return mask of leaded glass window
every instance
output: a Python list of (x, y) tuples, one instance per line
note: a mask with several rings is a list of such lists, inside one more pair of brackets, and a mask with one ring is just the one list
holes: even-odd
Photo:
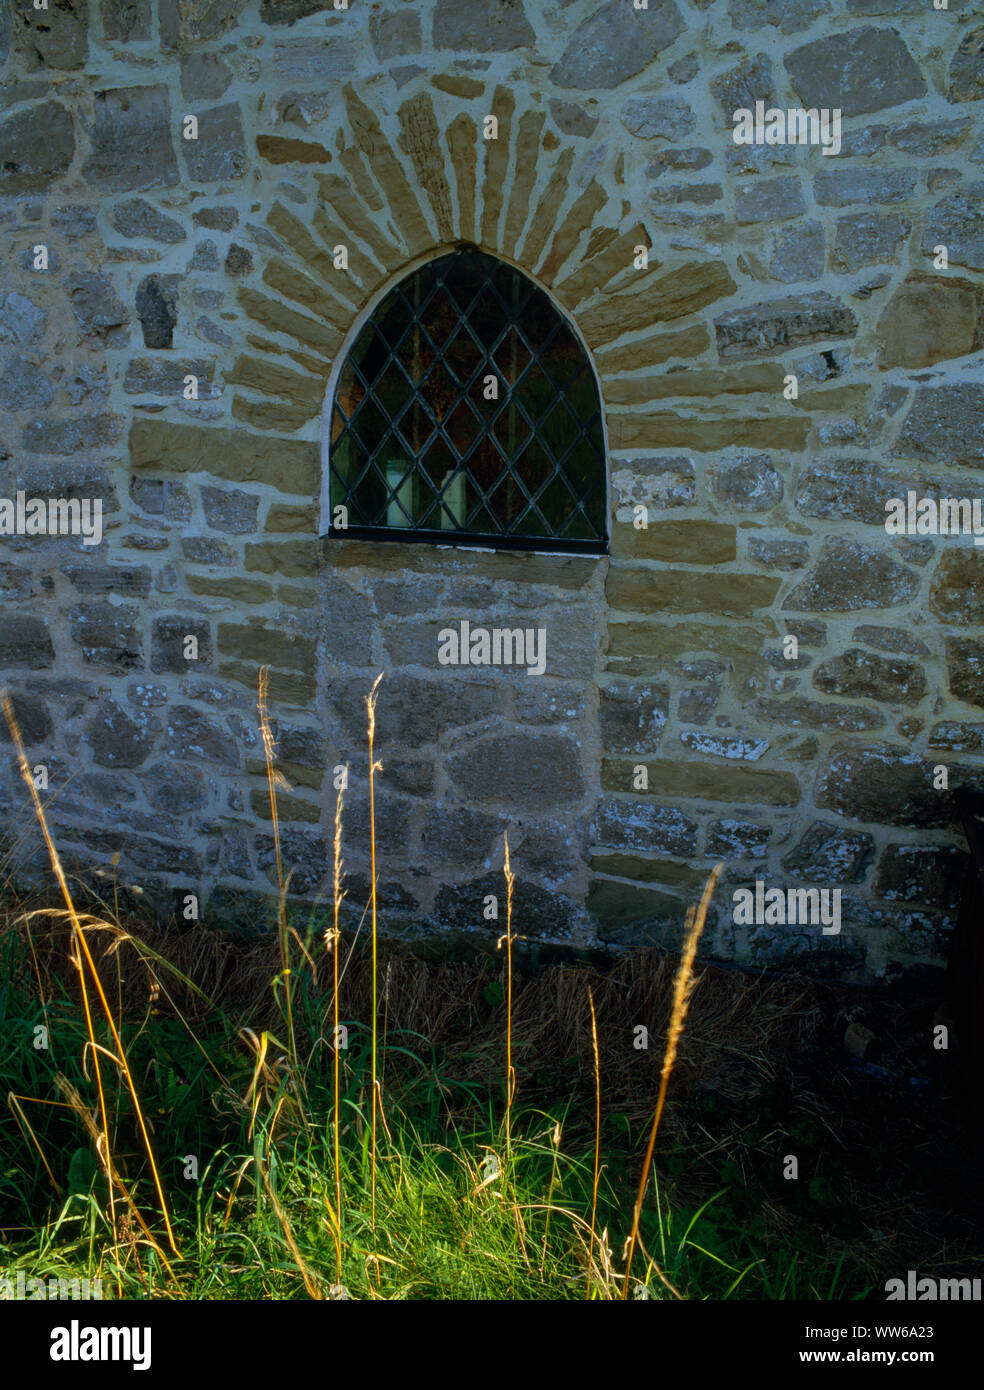
[(515, 268), (468, 246), (425, 263), (394, 287), (381, 301), (355, 339), (341, 369), (332, 405), (329, 459), (331, 513), (344, 506), (347, 529), (332, 529), (335, 535), (599, 553), (606, 551), (606, 466), (600, 396), (591, 364), (573, 329), (541, 289)]

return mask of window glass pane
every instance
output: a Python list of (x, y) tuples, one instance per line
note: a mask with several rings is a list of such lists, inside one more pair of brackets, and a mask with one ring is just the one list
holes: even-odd
[(466, 398), (460, 400), (446, 417), (444, 423), (445, 431), (460, 460), (466, 461), (472, 453), (483, 427), (481, 418), (472, 402)]
[(462, 327), (446, 351), (445, 358), (446, 365), (462, 386), (468, 386), (486, 361), (485, 353), (475, 341), (467, 327)]
[[(606, 542), (606, 473), (600, 398), (591, 365), (574, 332), (541, 289), (515, 268), (471, 247), (428, 261), (387, 294), (357, 336), (339, 375), (331, 418), (330, 477), (331, 503), (349, 508), (349, 527), (439, 539), (443, 532), (483, 541), (549, 546), (557, 541), (601, 552)], [(489, 378), (497, 390), (488, 400)]]

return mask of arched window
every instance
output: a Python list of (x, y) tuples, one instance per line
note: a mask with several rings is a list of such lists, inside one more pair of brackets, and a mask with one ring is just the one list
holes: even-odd
[(515, 268), (468, 246), (424, 263), (387, 293), (359, 332), (341, 368), (331, 409), (328, 498), (333, 519), (341, 506), (348, 529), (332, 526), (333, 535), (597, 553), (606, 551), (607, 488), (601, 402), (592, 367), (576, 333), (543, 291)]

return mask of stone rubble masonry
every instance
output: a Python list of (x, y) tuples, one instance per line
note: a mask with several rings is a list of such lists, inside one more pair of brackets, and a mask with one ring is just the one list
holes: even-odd
[[(119, 872), (167, 914), (178, 890), (196, 891), (215, 925), (268, 924), (276, 870), (255, 688), (265, 666), (282, 785), (278, 805), (293, 897), (325, 900), (338, 766), (349, 767), (344, 836), (352, 911), (368, 893), (366, 694), (379, 671), (377, 812), (384, 924), (394, 933), (495, 948), (484, 895), (501, 892), (502, 832), (510, 832), (523, 934), (580, 949), (679, 944), (685, 908), (718, 858), (727, 862), (710, 949), (741, 963), (800, 961), (794, 936), (732, 928), (728, 895), (739, 882), (851, 887), (833, 969), (873, 978), (942, 959), (964, 860), (948, 791), (984, 779), (984, 550), (958, 538), (886, 536), (883, 505), (890, 496), (984, 496), (984, 31), (971, 6), (840, 0), (830, 6), (613, 0), (591, 7), (528, 0), (389, 0), (337, 10), (326, 0), (61, 0), (0, 25), (0, 210), (4, 247), (0, 318), (0, 494), (103, 499), (104, 539), (90, 550), (77, 537), (0, 537), (0, 667), (35, 762), (47, 763), (58, 798), (57, 834), (74, 868), (94, 873), (119, 854)], [(598, 375), (608, 445), (611, 545), (603, 559), (321, 539), (324, 396), (356, 319), (417, 260), (471, 241), (533, 276), (577, 326)], [(461, 621), (547, 632), (547, 673), (438, 665), (438, 632)], [(756, 104), (842, 108), (842, 152), (733, 143), (732, 112)], [(0, 764), (4, 824), (28, 814), (15, 767)], [(22, 848), (16, 871), (30, 881), (44, 874), (41, 852)]]

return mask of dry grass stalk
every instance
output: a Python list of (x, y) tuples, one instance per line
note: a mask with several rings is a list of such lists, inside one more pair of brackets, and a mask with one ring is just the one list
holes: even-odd
[(543, 1276), (545, 1270), (551, 1217), (553, 1213), (553, 1194), (557, 1179), (559, 1154), (563, 1131), (562, 1125), (558, 1120), (550, 1131), (551, 1150), (552, 1148), (551, 1172), (546, 1201), (546, 1211), (540, 1265), (540, 1275)]
[(592, 990), (589, 985), (588, 996), (591, 1019), (595, 1089), (595, 1139), (593, 1159), (592, 1204), (586, 1294), (586, 1298), (590, 1298), (591, 1279), (597, 1212), (597, 1203), (600, 1174), (601, 1085), (596, 1012)]
[(372, 979), (371, 1020), (371, 1185), (370, 1209), (371, 1213), (371, 1229), (375, 1232), (377, 1129), (377, 1109), (380, 1102), (377, 1057), (377, 993), (378, 959), (376, 854), (374, 788), (376, 770), (382, 771), (382, 765), (376, 762), (374, 755), (376, 699), (379, 684), (383, 677), (381, 672), (377, 677), (367, 699), (370, 796), (370, 846)]
[(42, 1163), (59, 1198), (63, 1198), (63, 1189), (57, 1181), (35, 1132), (20, 1104), (21, 1100), (59, 1106), (60, 1102), (40, 1101), (36, 1098), (18, 1095), (11, 1091), (7, 1095), (8, 1106), (11, 1110), (23, 1134), (31, 1140), (41, 1159)]
[(511, 1159), (511, 1124), (512, 1108), (516, 1087), (516, 1076), (512, 1061), (513, 966), (512, 953), (513, 936), (512, 931), (512, 907), (514, 876), (511, 870), (508, 840), (508, 835), (504, 832), (504, 873), (507, 891), (507, 930), (505, 935), (506, 949), (506, 1084), (505, 1143), (507, 1165)]
[(333, 1146), (336, 1228), (335, 1235), (337, 1283), (341, 1283), (342, 1271), (342, 1224), (340, 1134), (340, 1086), (339, 983), (339, 962), (341, 938), (339, 920), (342, 897), (342, 870), (341, 843), (344, 778), (337, 795), (333, 843), (333, 928), (331, 945), (333, 969)]
[(707, 912), (723, 866), (720, 862), (710, 872), (696, 911), (692, 908), (688, 911), (686, 933), (679, 965), (675, 976), (670, 1021), (664, 1052), (657, 1103), (633, 1214), (633, 1221), (628, 1243), (622, 1295), (623, 1301), (628, 1295), (633, 1255), (638, 1238), (642, 1207), (670, 1077), (673, 1069), (694, 983), (693, 968), (697, 946), (705, 924)]
[(276, 790), (278, 782), (285, 783), (282, 775), (277, 772), (275, 766), (276, 751), (270, 722), (267, 702), (269, 675), (269, 667), (265, 665), (260, 668), (258, 678), (258, 700), (260, 728), (263, 744), (271, 814), (278, 890), (278, 938), (280, 950), (280, 978), (285, 990), (285, 1005), (290, 1057), (297, 1070), (297, 1051), (294, 1030), (288, 934), (286, 915), (286, 884), (283, 871)]
[(306, 1288), (310, 1298), (315, 1301), (321, 1301), (323, 1297), (319, 1283), (304, 1260), (295, 1239), (291, 1225), (276, 1196), (268, 1177), (265, 1166), (261, 1161), (257, 1163), (262, 1181), (289, 1248), (301, 1273)]
[[(108, 1178), (111, 1222), (116, 1240), (117, 1229), (113, 1191), (114, 1185), (119, 1185), (128, 1204), (169, 1271), (173, 1273), (167, 1258), (145, 1224), (116, 1170), (112, 1159), (107, 1106), (99, 1059), (100, 1053), (108, 1057), (123, 1073), (130, 1093), (159, 1201), (170, 1247), (174, 1255), (178, 1254), (166, 1203), (143, 1112), (118, 1031), (79, 919), (64, 870), (49, 830), (43, 808), (25, 755), (21, 734), (8, 693), (3, 691), (0, 701), (16, 751), (20, 772), (28, 788), (53, 869), (65, 902), (72, 930), (73, 961), (79, 980), (89, 1042), (92, 1051), (102, 1125), (102, 1145), (96, 1145), (104, 1164)], [(97, 1043), (83, 959), (88, 968), (116, 1049), (116, 1055), (106, 1053)]]

